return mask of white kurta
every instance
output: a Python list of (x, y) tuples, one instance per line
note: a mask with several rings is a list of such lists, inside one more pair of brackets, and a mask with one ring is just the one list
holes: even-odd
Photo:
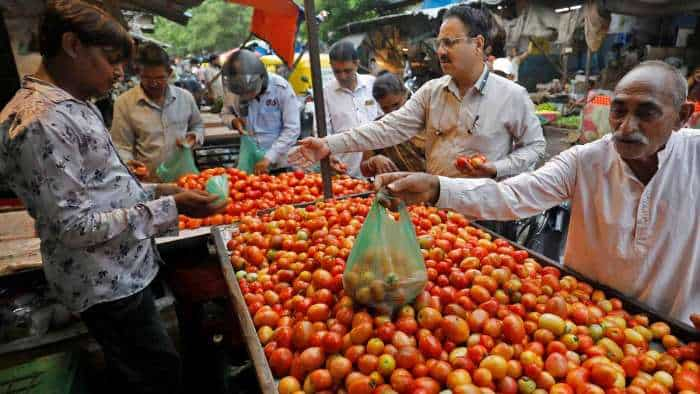
[(689, 323), (690, 313), (700, 313), (700, 130), (683, 129), (673, 133), (664, 150), (658, 152), (659, 170), (645, 187), (616, 152), (610, 135), (590, 144), (574, 147), (560, 154), (536, 171), (522, 174), (499, 183), (482, 179), (474, 180), (441, 178), (439, 207), (453, 209), (474, 218), (505, 220), (531, 216), (567, 200), (572, 201), (572, 211), (564, 260), (566, 265), (586, 276), (609, 286), (652, 307), (661, 313)]

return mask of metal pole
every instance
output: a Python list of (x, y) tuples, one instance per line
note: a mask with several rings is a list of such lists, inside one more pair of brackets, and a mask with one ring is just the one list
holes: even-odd
[[(320, 59), (319, 35), (318, 24), (315, 9), (314, 0), (304, 0), (305, 10), (305, 17), (307, 25), (308, 37), (307, 47), (309, 51), (311, 68), (314, 99), (315, 115), (318, 135), (321, 139), (327, 135), (325, 110)], [(332, 188), (330, 160), (328, 157), (321, 161), (321, 172), (323, 183), (324, 198), (329, 199), (333, 198)]]
[(585, 70), (585, 91), (588, 92), (589, 80), (590, 75), (591, 57), (592, 53), (590, 49), (591, 48), (587, 48), (587, 52)]

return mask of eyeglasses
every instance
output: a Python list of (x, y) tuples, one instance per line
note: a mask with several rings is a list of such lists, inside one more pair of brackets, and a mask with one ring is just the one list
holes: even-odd
[(434, 44), (434, 49), (437, 50), (443, 46), (448, 49), (450, 49), (454, 46), (461, 41), (471, 41), (471, 37), (462, 36), (464, 37), (459, 37), (451, 38), (447, 37), (441, 38), (437, 38)]

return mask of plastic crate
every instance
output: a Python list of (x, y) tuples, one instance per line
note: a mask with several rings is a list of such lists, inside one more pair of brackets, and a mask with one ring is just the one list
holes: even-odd
[(45, 394), (87, 394), (87, 384), (80, 366), (80, 357), (75, 353), (60, 353), (38, 358), (30, 362), (0, 371), (0, 393)]

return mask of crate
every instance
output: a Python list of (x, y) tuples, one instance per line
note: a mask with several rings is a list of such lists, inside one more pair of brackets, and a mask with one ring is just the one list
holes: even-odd
[(45, 394), (87, 394), (87, 383), (81, 367), (81, 358), (76, 352), (54, 354), (38, 358), (29, 362), (0, 371), (0, 393)]

